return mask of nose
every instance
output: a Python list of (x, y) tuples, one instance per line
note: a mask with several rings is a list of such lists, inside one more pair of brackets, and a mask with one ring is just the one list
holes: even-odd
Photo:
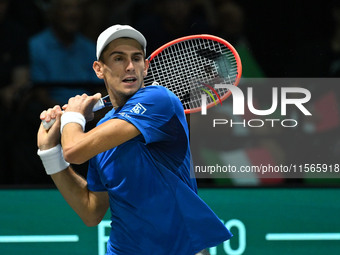
[(136, 70), (135, 69), (134, 65), (132, 60), (129, 60), (127, 64), (126, 71), (129, 72)]

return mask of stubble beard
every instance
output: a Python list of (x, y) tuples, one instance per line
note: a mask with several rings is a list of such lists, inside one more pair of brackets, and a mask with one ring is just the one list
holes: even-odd
[(118, 101), (119, 106), (121, 106), (125, 105), (126, 102), (136, 93), (142, 88), (144, 83), (142, 82), (138, 89), (136, 91), (127, 93), (119, 92), (117, 92), (117, 95), (119, 99), (119, 103)]

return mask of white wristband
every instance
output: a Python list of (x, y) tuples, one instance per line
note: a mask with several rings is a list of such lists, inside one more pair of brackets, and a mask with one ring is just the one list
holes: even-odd
[(37, 153), (40, 157), (41, 159), (47, 174), (50, 175), (54, 174), (66, 169), (70, 164), (66, 162), (63, 156), (63, 152), (60, 144), (48, 150), (41, 150), (39, 149)]
[(62, 115), (61, 120), (61, 124), (60, 131), (62, 134), (62, 131), (65, 125), (69, 123), (77, 123), (81, 125), (83, 131), (85, 131), (85, 126), (86, 122), (85, 118), (81, 113), (75, 112), (64, 112)]

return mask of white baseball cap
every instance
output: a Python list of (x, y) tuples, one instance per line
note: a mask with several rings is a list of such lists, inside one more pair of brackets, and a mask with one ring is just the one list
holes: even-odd
[(147, 43), (145, 38), (140, 32), (128, 25), (113, 25), (102, 32), (99, 36), (97, 40), (97, 42), (96, 55), (98, 60), (104, 48), (112, 41), (118, 38), (120, 38), (125, 37), (134, 39), (140, 43), (144, 50), (144, 54), (146, 54), (146, 45)]

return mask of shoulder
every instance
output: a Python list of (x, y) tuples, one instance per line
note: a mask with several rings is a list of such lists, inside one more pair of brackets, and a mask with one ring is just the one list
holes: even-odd
[(154, 102), (158, 109), (159, 108), (173, 108), (173, 105), (177, 103), (174, 103), (180, 100), (168, 89), (162, 86), (155, 85), (151, 85), (140, 89), (131, 99), (133, 101), (142, 101), (147, 103), (152, 102)]
[(29, 41), (29, 45), (31, 49), (31, 50), (35, 48), (36, 48), (40, 50), (43, 48), (45, 48), (45, 44), (46, 45), (52, 41), (53, 41), (53, 35), (50, 29), (46, 29), (41, 32), (37, 34), (30, 37)]
[(32, 36), (30, 39), (31, 42), (35, 42), (47, 39), (48, 38), (52, 37), (52, 33), (50, 29), (46, 29)]
[(139, 90), (136, 94), (136, 96), (150, 97), (151, 98), (160, 102), (161, 104), (160, 100), (166, 100), (164, 101), (173, 100), (178, 100), (178, 99), (174, 93), (173, 93), (168, 89), (162, 86), (154, 85), (150, 85)]
[(95, 47), (95, 43), (93, 41), (81, 34), (77, 34), (76, 43), (76, 44), (86, 48), (90, 48), (92, 51)]
[(168, 115), (178, 114), (184, 112), (183, 107), (180, 101), (177, 96), (168, 89), (162, 86), (152, 85), (142, 88), (133, 96), (129, 99), (124, 108), (127, 109), (136, 107), (138, 108), (143, 106), (144, 107), (143, 111), (148, 110), (148, 114), (155, 114), (158, 116), (160, 113)]
[(167, 89), (163, 87), (159, 86), (148, 86), (140, 89), (128, 100), (118, 113), (118, 114), (122, 115), (122, 114), (130, 116), (137, 115), (141, 115), (151, 117), (158, 117), (166, 115), (174, 115), (174, 108), (171, 102), (171, 97), (170, 97)]

